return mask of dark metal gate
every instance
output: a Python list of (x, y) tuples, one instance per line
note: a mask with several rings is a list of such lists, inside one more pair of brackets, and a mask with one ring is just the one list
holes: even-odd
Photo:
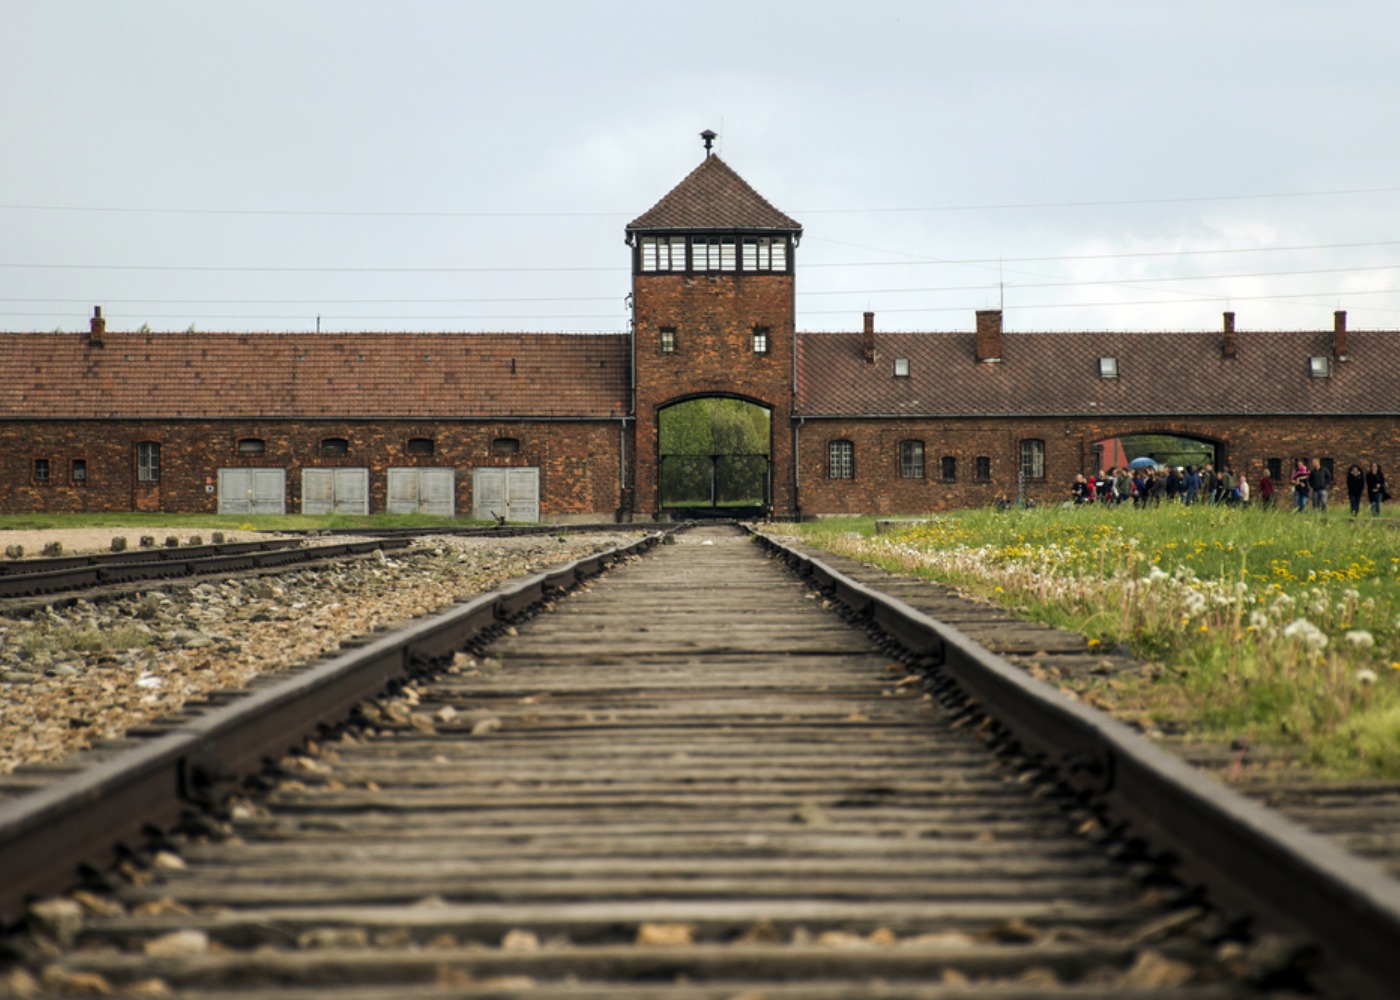
[(767, 454), (724, 454), (702, 455), (674, 454), (660, 457), (659, 478), (662, 508), (680, 516), (752, 517), (767, 514), (771, 501), (770, 460)]

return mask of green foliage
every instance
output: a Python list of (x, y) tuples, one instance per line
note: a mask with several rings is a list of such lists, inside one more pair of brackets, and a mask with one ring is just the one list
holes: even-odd
[(810, 541), (899, 571), (919, 573), (986, 596), (1027, 617), (1082, 632), (1092, 648), (1124, 647), (1161, 666), (1151, 679), (1116, 678), (1081, 688), (1085, 699), (1150, 724), (1168, 724), (1216, 739), (1238, 738), (1297, 747), (1312, 764), (1339, 772), (1395, 778), (1400, 772), (1400, 641), (1400, 534), (1372, 519), (1226, 507), (1169, 505), (1153, 509), (1087, 507), (997, 511), (989, 509), (931, 517), (888, 535), (873, 535), (874, 520), (827, 521), (803, 528)]
[(766, 458), (770, 449), (770, 413), (762, 407), (730, 398), (706, 398), (677, 404), (661, 411), (659, 422), (659, 450), (662, 460), (660, 475), (664, 506), (703, 506), (715, 501), (719, 506), (762, 503), (768, 468)]
[(1195, 439), (1162, 434), (1158, 435), (1137, 435), (1125, 436), (1121, 440), (1129, 459), (1141, 456), (1152, 457), (1160, 463), (1175, 466), (1196, 465), (1215, 462), (1215, 450), (1211, 444)]

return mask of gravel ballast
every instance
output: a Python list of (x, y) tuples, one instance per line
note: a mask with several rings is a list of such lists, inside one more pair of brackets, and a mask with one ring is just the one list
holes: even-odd
[(501, 539), (443, 536), (417, 540), (411, 549), (374, 555), (331, 566), (177, 586), (164, 582), (155, 590), (101, 601), (80, 600), (21, 616), (0, 616), (0, 775), (22, 766), (56, 762), (100, 740), (120, 737), (127, 729), (167, 716), (211, 691), (243, 688), (256, 678), (304, 663), (336, 649), (344, 640), (380, 627), (422, 616), (516, 578), (630, 541), (636, 535), (617, 533), (566, 536), (540, 535)]

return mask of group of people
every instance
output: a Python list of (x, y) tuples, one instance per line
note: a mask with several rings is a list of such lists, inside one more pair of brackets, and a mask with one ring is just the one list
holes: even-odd
[[(1328, 506), (1328, 495), (1332, 482), (1332, 473), (1315, 458), (1309, 462), (1300, 457), (1295, 463), (1291, 479), (1294, 492), (1294, 508), (1300, 512), (1310, 507), (1315, 510), (1326, 510)], [(1346, 475), (1346, 487), (1352, 516), (1358, 516), (1363, 498), (1368, 502), (1373, 516), (1379, 516), (1382, 503), (1391, 498), (1380, 463), (1372, 462), (1366, 471), (1359, 463), (1351, 463)]]
[[(1131, 502), (1135, 507), (1174, 501), (1184, 504), (1249, 504), (1256, 496), (1245, 474), (1237, 474), (1228, 462), (1218, 471), (1209, 463), (1200, 466), (1188, 465), (1183, 467), (1151, 466), (1135, 469), (1119, 467), (1099, 471), (1096, 475), (1077, 474), (1071, 488), (1071, 499), (1074, 504), (1101, 503), (1121, 504)], [(1289, 482), (1294, 490), (1295, 511), (1326, 510), (1328, 494), (1332, 484), (1332, 472), (1317, 459), (1306, 460), (1300, 457), (1295, 463)], [(1380, 464), (1372, 461), (1368, 472), (1354, 462), (1348, 470), (1346, 483), (1352, 514), (1358, 515), (1362, 498), (1368, 500), (1372, 514), (1378, 517), (1382, 503), (1390, 497)], [(1258, 481), (1257, 500), (1263, 506), (1274, 507), (1279, 486), (1266, 468)]]

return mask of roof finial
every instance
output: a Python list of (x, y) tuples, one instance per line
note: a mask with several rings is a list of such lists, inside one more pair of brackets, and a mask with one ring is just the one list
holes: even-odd
[(717, 133), (710, 129), (706, 129), (699, 134), (704, 142), (704, 146), (707, 158), (711, 155), (713, 140), (717, 137)]

